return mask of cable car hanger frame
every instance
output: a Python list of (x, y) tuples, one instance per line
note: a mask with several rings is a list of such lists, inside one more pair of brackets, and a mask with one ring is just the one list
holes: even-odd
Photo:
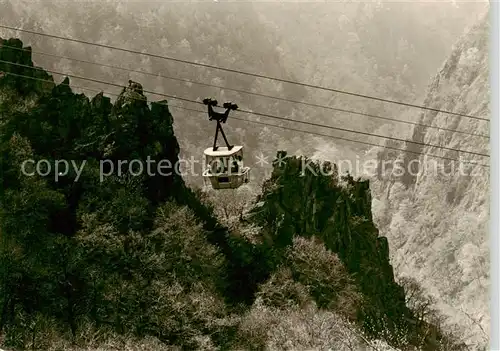
[(238, 109), (237, 105), (230, 102), (223, 103), (223, 107), (227, 110), (223, 113), (214, 111), (213, 107), (218, 105), (218, 101), (210, 98), (205, 98), (203, 101), (204, 104), (208, 106), (209, 121), (214, 120), (217, 122), (216, 131), (213, 144), (213, 151), (217, 151), (218, 148), (217, 143), (218, 134), (220, 130), (228, 149), (228, 151), (232, 150), (234, 145), (230, 145), (224, 132), (221, 123), (226, 123), (228, 116), (230, 111)]

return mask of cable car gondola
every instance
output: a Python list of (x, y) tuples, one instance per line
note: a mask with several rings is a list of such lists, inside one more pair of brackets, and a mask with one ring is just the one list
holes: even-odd
[[(243, 167), (243, 146), (239, 145), (230, 145), (226, 137), (222, 128), (221, 123), (226, 123), (230, 110), (236, 110), (238, 106), (229, 102), (224, 103), (223, 107), (227, 110), (223, 113), (213, 111), (213, 106), (217, 106), (218, 102), (208, 98), (203, 100), (203, 104), (208, 105), (209, 120), (215, 120), (217, 124), (213, 146), (204, 151), (206, 166), (203, 175), (206, 184), (208, 180), (213, 189), (219, 190), (222, 189), (237, 189), (242, 185), (249, 182), (249, 175), (250, 167)], [(217, 147), (217, 140), (219, 129), (223, 137), (227, 147)]]

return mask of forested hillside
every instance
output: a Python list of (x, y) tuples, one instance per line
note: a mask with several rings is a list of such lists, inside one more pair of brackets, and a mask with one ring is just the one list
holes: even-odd
[[(174, 165), (181, 151), (173, 130), (174, 119), (166, 101), (148, 103), (138, 84), (124, 88), (114, 103), (103, 93), (90, 97), (72, 92), (68, 79), (57, 85), (45, 71), (34, 69), (30, 50), (17, 50), (24, 45), (19, 39), (1, 40), (0, 59), (29, 66), (28, 68), (0, 62), (0, 139), (1, 155), (0, 239), (0, 324), (3, 347), (10, 349), (74, 349), (135, 350), (192, 349), (209, 350), (262, 349), (279, 350), (314, 349), (357, 350), (375, 347), (434, 350), (461, 350), (459, 339), (442, 331), (437, 316), (425, 307), (427, 298), (411, 280), (403, 285), (395, 283), (387, 239), (380, 236), (372, 220), (369, 182), (338, 177), (335, 165), (314, 163), (306, 158), (288, 157), (284, 151), (278, 152), (272, 175), (265, 183), (251, 211), (230, 229), (220, 224), (202, 191), (189, 189), (179, 175), (141, 174), (134, 176), (125, 169), (118, 171), (119, 160), (168, 160)], [(26, 160), (46, 161), (50, 168), (26, 168), (27, 173), (21, 172)], [(60, 159), (76, 167), (62, 173), (53, 168)]]

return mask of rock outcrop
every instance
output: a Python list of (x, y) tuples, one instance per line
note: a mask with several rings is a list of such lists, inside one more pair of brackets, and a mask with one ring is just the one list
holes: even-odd
[[(403, 288), (395, 282), (389, 255), (389, 248), (387, 238), (379, 236), (379, 232), (372, 220), (370, 185), (369, 181), (357, 181), (348, 176), (339, 181), (336, 164), (320, 163), (304, 158), (286, 156), (286, 152), (278, 152), (271, 178), (264, 184), (263, 192), (259, 199), (259, 206), (255, 207), (251, 214), (252, 221), (264, 228), (263, 240), (276, 250), (290, 245), (294, 236), (316, 237), (322, 240), (328, 249), (336, 253), (343, 262), (350, 274), (354, 276), (366, 300), (359, 310), (359, 317), (368, 332), (378, 335), (388, 330), (403, 330), (413, 318), (412, 313), (405, 304), (405, 294)], [(430, 340), (428, 347), (432, 349)]]

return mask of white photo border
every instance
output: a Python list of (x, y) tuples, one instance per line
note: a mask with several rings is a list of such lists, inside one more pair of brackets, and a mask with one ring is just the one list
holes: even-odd
[(492, 95), (491, 99), (490, 138), (490, 158), (491, 176), (490, 180), (491, 184), (490, 201), (490, 237), (491, 249), (490, 254), (491, 266), (490, 270), (491, 288), (490, 292), (491, 314), (490, 341), (490, 350), (500, 350), (500, 341), (499, 300), (500, 295), (499, 284), (499, 269), (500, 263), (499, 259), (500, 245), (499, 237), (500, 199), (499, 195), (500, 171), (500, 161), (499, 157), (500, 153), (500, 134), (499, 83), (499, 3), (495, 0), (490, 2), (490, 18), (491, 22), (490, 45), (490, 87)]

